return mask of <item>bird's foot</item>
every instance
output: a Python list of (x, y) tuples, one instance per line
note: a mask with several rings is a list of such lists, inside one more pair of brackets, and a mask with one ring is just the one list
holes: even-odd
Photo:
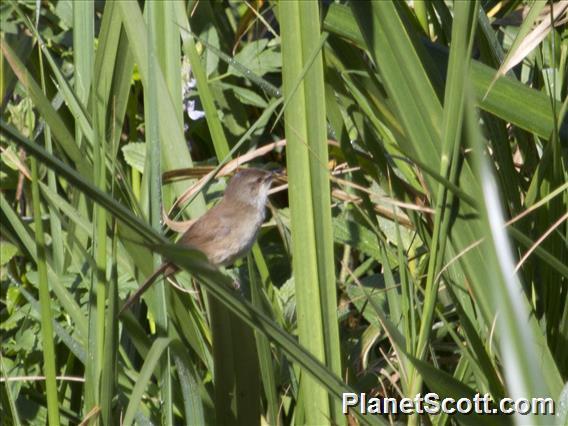
[(237, 291), (241, 289), (241, 284), (239, 279), (238, 278), (234, 278), (231, 285), (234, 290), (238, 290)]

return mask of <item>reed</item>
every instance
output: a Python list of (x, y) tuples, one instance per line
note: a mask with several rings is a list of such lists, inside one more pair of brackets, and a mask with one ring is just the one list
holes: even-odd
[[(518, 0), (509, 2), (244, 2), (115, 2), (4, 2), (0, 16), (2, 64), (0, 277), (2, 412), (8, 424), (222, 424), (353, 424), (426, 423), (565, 424), (567, 418), (568, 336), (567, 122), (566, 26), (557, 2), (549, 9), (540, 2), (525, 6)], [(176, 232), (216, 203), (225, 188), (225, 178), (210, 179), (197, 192), (187, 193), (205, 173), (245, 164), (287, 171), (276, 182), (267, 220), (250, 255), (224, 271), (210, 269), (196, 252), (175, 246)], [(361, 415), (358, 409), (342, 415), (341, 398), (346, 391), (401, 398), (430, 391), (456, 399), (489, 392), (492, 398), (553, 397), (559, 416)], [(120, 304), (164, 258), (181, 267), (175, 287), (161, 279), (134, 309), (118, 316)], [(524, 6), (526, 19), (513, 26), (516, 6)], [(276, 148), (267, 153), (259, 149), (275, 141)], [(236, 277), (241, 283), (240, 293), (231, 288)]]

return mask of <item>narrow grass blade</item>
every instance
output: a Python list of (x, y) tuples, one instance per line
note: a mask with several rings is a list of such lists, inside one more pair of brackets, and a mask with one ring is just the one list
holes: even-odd
[[(3, 380), (1, 387), (4, 389), (0, 393), (0, 400), (4, 408), (5, 412), (5, 421), (15, 426), (19, 426), (22, 424), (17, 409), (16, 405), (16, 401), (14, 397), (14, 392), (12, 391), (10, 383), (6, 380)], [(0, 356), (0, 372), (3, 377), (8, 377), (7, 371), (4, 366), (4, 361), (2, 356)]]
[(550, 4), (553, 10), (550, 17), (548, 14), (543, 21), (537, 26), (531, 30), (541, 11), (547, 3), (542, 1), (534, 1), (526, 17), (523, 21), (515, 39), (508, 53), (487, 90), (487, 94), (491, 90), (496, 80), (502, 76), (526, 57), (546, 36), (553, 27), (553, 23), (552, 19), (556, 19), (566, 12), (568, 5), (568, 1), (560, 1), (555, 4)]
[(143, 367), (140, 371), (138, 379), (130, 396), (130, 400), (123, 418), (122, 424), (126, 426), (133, 424), (134, 418), (137, 411), (142, 400), (143, 394), (160, 359), (164, 354), (171, 342), (170, 338), (160, 337), (155, 340), (150, 349), (144, 361)]
[(117, 362), (119, 350), (119, 333), (117, 317), (118, 315), (118, 270), (117, 251), (118, 239), (116, 226), (113, 227), (111, 272), (108, 289), (108, 305), (105, 312), (105, 319), (104, 350), (102, 362), (100, 404), (103, 424), (108, 425), (113, 423), (113, 396), (116, 395), (117, 375)]
[[(172, 245), (166, 245), (166, 240), (155, 232), (107, 194), (103, 193), (87, 181), (73, 169), (47, 153), (44, 149), (28, 141), (9, 126), (0, 120), (0, 127), (3, 135), (22, 146), (43, 163), (54, 170), (96, 202), (101, 204), (120, 221), (129, 226), (141, 240), (152, 246), (159, 253), (181, 267), (193, 273), (213, 296), (250, 326), (269, 337), (280, 349), (296, 362), (317, 382), (339, 401), (344, 393), (353, 391), (345, 383), (298, 343), (296, 339), (283, 330), (279, 326), (253, 307), (249, 302), (235, 295), (230, 289), (231, 279), (211, 269), (210, 265), (201, 262), (197, 252)], [(387, 424), (382, 418), (366, 418), (361, 415), (356, 407), (353, 414), (361, 421), (368, 424)], [(147, 341), (146, 335), (134, 321), (128, 321), (134, 330), (138, 329), (138, 340), (144, 345)]]
[[(192, 68), (192, 72), (196, 79), (199, 96), (206, 115), (207, 121), (216, 155), (219, 160), (226, 158), (229, 154), (229, 145), (222, 126), (215, 103), (213, 95), (208, 83), (206, 73), (196, 48), (194, 39), (189, 28), (189, 22), (185, 13), (180, 13), (179, 6), (176, 15), (178, 18), (178, 24), (181, 28), (181, 35), (183, 39), (184, 50), (190, 61)], [(181, 3), (176, 4), (181, 7)]]
[[(455, 183), (457, 176), (465, 96), (467, 88), (463, 76), (469, 70), (469, 59), (473, 41), (478, 6), (476, 2), (470, 3), (461, 2), (456, 3), (452, 34), (452, 41), (445, 92), (442, 128), (442, 149), (439, 174)], [(421, 360), (425, 355), (431, 328), (434, 310), (438, 297), (438, 273), (442, 266), (446, 244), (445, 236), (449, 234), (450, 219), (453, 202), (453, 195), (446, 190), (443, 184), (438, 184), (435, 219), (429, 258), (424, 303), (421, 318), (420, 332), (414, 355)], [(417, 382), (412, 384), (410, 394), (420, 391), (421, 385), (421, 379), (416, 377), (411, 378)]]
[[(63, 237), (59, 231), (61, 228), (61, 221), (51, 205), (49, 206), (50, 216), (50, 227), (52, 239), (54, 264), (54, 269), (56, 273), (61, 273), (64, 266), (64, 242)], [(44, 132), (46, 150), (51, 153), (53, 152), (51, 133), (49, 126), (46, 126)], [(48, 170), (48, 184), (50, 189), (54, 192), (56, 192), (56, 177), (52, 170)], [(45, 95), (46, 92), (45, 80), (42, 56), (40, 52), (39, 57), (41, 81), (42, 90)], [(41, 186), (43, 184), (39, 182)]]
[(201, 398), (197, 374), (193, 365), (193, 362), (187, 354), (186, 348), (177, 344), (180, 341), (174, 341), (171, 346), (174, 354), (173, 358), (174, 360), (183, 396), (186, 426), (195, 425), (206, 424), (206, 421), (203, 407), (203, 403)]
[[(296, 87), (299, 78), (314, 49), (318, 48), (319, 28), (314, 22), (319, 22), (319, 9), (317, 3), (283, 2), (278, 5), (281, 29), (283, 64), (283, 93), (288, 105), (285, 111), (290, 208), (291, 214), (293, 265), (298, 315), (299, 340), (319, 359), (326, 363), (336, 373), (340, 372), (339, 346), (336, 307), (335, 272), (333, 268), (333, 242), (330, 211), (329, 180), (327, 169), (327, 146), (322, 57), (318, 55), (303, 81)], [(307, 376), (303, 376), (301, 383), (306, 422), (315, 424), (324, 423), (330, 418), (337, 422), (343, 422), (338, 406), (332, 401), (332, 407), (323, 389)]]
[[(175, 113), (174, 100), (170, 95), (164, 76), (157, 64), (155, 75), (157, 90), (160, 94), (156, 108), (159, 113), (160, 129), (160, 139), (168, 142), (168, 149), (163, 151), (164, 158), (164, 168), (177, 169), (191, 167), (193, 163), (188, 151), (183, 132), (183, 123), (179, 121), (179, 116)], [(149, 57), (149, 51), (147, 37), (148, 30), (137, 2), (127, 2), (117, 2), (132, 53), (139, 70), (143, 85), (148, 88), (149, 71), (148, 65), (150, 61), (157, 61), (156, 57)], [(198, 196), (195, 202), (189, 207), (189, 211), (193, 217), (199, 216), (205, 209), (204, 201), (202, 196)], [(182, 194), (185, 189), (185, 183), (173, 183), (176, 195)]]
[(43, 347), (43, 369), (46, 379), (46, 388), (45, 393), (47, 401), (47, 406), (49, 423), (58, 426), (60, 422), (59, 404), (56, 380), (56, 363), (52, 322), (52, 315), (50, 293), (48, 281), (46, 245), (44, 235), (43, 228), (41, 207), (38, 182), (38, 166), (37, 161), (34, 157), (31, 162), (32, 184), (32, 191), (35, 231), (35, 237), (37, 253), (37, 265), (39, 277), (39, 298), (41, 310), (41, 327)]
[[(87, 324), (85, 318), (74, 299), (67, 289), (61, 284), (59, 277), (47, 263), (48, 273), (48, 281), (51, 285), (52, 289), (61, 305), (70, 316), (77, 328), (78, 333), (82, 338), (86, 339), (87, 335)], [(38, 262), (37, 252), (34, 240), (30, 231), (22, 221), (20, 216), (13, 210), (1, 191), (0, 194), (0, 208), (7, 219), (9, 224), (16, 230), (20, 243), (34, 261)]]
[[(144, 108), (146, 128), (145, 132), (147, 152), (146, 158), (145, 177), (148, 183), (149, 200), (149, 218), (151, 226), (156, 232), (160, 232), (162, 221), (161, 163), (163, 138), (159, 138), (161, 125), (158, 107), (159, 103), (158, 74), (161, 69), (165, 76), (166, 90), (174, 100), (172, 91), (181, 92), (181, 83), (175, 88), (175, 79), (171, 79), (171, 69), (174, 53), (169, 51), (175, 46), (167, 46), (167, 35), (172, 29), (169, 25), (165, 31), (161, 29), (165, 21), (174, 18), (170, 2), (151, 2), (147, 4), (146, 14), (147, 26), (148, 30), (146, 34), (148, 47), (147, 64), (148, 74), (144, 91)], [(162, 424), (173, 424), (173, 411), (171, 365), (170, 352), (167, 348), (159, 363), (160, 375), (160, 392), (162, 403), (161, 418)], [(158, 339), (168, 337), (169, 322), (167, 316), (166, 297), (166, 292), (164, 280), (160, 278), (151, 291), (155, 294), (155, 300), (152, 311), (155, 316)], [(172, 105), (178, 122), (182, 122), (179, 102)], [(156, 253), (153, 257), (153, 266), (157, 269), (161, 263), (160, 257)], [(179, 63), (179, 40), (177, 56)], [(157, 34), (162, 31), (162, 35)]]
[[(468, 138), (475, 149), (477, 166), (482, 183), (484, 206), (484, 218), (488, 231), (490, 242), (487, 246), (491, 253), (487, 257), (489, 263), (487, 271), (498, 271), (487, 278), (493, 301), (496, 313), (499, 317), (497, 324), (499, 331), (498, 337), (509, 394), (513, 398), (558, 396), (562, 383), (554, 362), (543, 364), (543, 350), (546, 346), (540, 328), (536, 322), (530, 320), (533, 315), (514, 269), (515, 264), (508, 239), (503, 226), (503, 217), (494, 180), (486, 160), (483, 156), (481, 140), (477, 130), (477, 119), (470, 105), (466, 112)], [(545, 424), (546, 420), (539, 416), (531, 416), (529, 420), (535, 424)]]
[(4, 56), (21, 83), (26, 89), (29, 95), (51, 129), (57, 141), (64, 151), (77, 166), (79, 171), (90, 177), (91, 168), (75, 143), (74, 138), (69, 131), (61, 118), (53, 108), (50, 102), (43, 94), (41, 88), (36, 82), (33, 77), (25, 67), (5, 40), (2, 38), (1, 46)]
[[(256, 333), (256, 344), (258, 355), (260, 372), (263, 388), (266, 396), (268, 409), (268, 423), (274, 425), (278, 424), (279, 400), (275, 382), (276, 373), (272, 358), (272, 353), (268, 339), (259, 333)], [(253, 261), (253, 257), (249, 254), (247, 261), (250, 282), (251, 302), (258, 310), (264, 312), (261, 294), (263, 288), (262, 283), (258, 280)], [(258, 263), (261, 254), (259, 248), (255, 245), (253, 252)]]
[[(484, 97), (495, 74), (495, 70), (473, 59), (471, 65), (471, 79), (477, 105), (483, 109), (530, 132), (535, 133), (541, 137), (548, 138), (554, 128), (554, 121), (549, 112), (549, 101), (545, 95), (527, 87), (519, 82), (507, 77), (499, 78), (490, 93)], [(351, 10), (348, 6), (337, 4), (332, 4), (324, 22), (324, 28), (331, 32), (347, 38), (359, 46), (364, 46), (364, 39)], [(444, 72), (448, 56), (444, 48), (428, 43), (424, 43), (428, 52), (440, 67), (440, 71)], [(564, 124), (561, 128), (561, 134), (567, 137), (568, 131), (568, 126)]]

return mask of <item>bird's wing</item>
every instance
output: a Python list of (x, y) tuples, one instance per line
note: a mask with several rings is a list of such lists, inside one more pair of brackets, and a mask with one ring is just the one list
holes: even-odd
[(226, 216), (221, 208), (217, 205), (203, 216), (196, 221), (180, 239), (180, 244), (189, 245), (202, 251), (206, 254), (209, 254), (207, 248), (216, 243), (227, 238), (232, 228), (230, 218)]

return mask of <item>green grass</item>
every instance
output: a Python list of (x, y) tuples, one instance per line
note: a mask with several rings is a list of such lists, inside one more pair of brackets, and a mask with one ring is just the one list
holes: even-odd
[[(531, 28), (490, 23), (509, 16), (521, 2), (357, 2), (322, 4), (314, 2), (145, 2), (66, 2), (49, 2), (4, 2), (0, 5), (2, 68), (0, 243), (1, 412), (8, 424), (196, 424), (392, 424), (565, 424), (568, 414), (568, 285), (567, 94), (568, 30), (565, 24), (555, 27), (517, 67), (496, 79), (499, 68)], [(288, 185), (271, 196), (268, 218), (250, 255), (223, 272), (212, 269), (198, 252), (175, 246), (176, 234), (165, 225), (164, 214), (179, 222), (198, 217), (220, 199), (226, 180), (214, 179), (188, 200), (185, 194), (198, 178), (267, 144), (286, 138), (286, 147), (255, 158), (247, 165), (285, 171), (275, 186)], [(559, 416), (361, 415), (356, 408), (347, 417), (341, 413), (341, 395), (346, 392), (400, 398), (428, 392), (455, 398), (488, 393), (494, 398), (554, 397)], [(179, 289), (160, 279), (132, 310), (119, 317), (119, 306), (165, 258), (184, 269), (176, 277)], [(188, 99), (206, 116), (196, 120), (187, 116)], [(183, 63), (191, 65), (192, 85), (181, 72)], [(240, 279), (242, 292), (232, 290), (234, 276)], [(531, 21), (542, 9), (538, 3), (530, 10)]]

